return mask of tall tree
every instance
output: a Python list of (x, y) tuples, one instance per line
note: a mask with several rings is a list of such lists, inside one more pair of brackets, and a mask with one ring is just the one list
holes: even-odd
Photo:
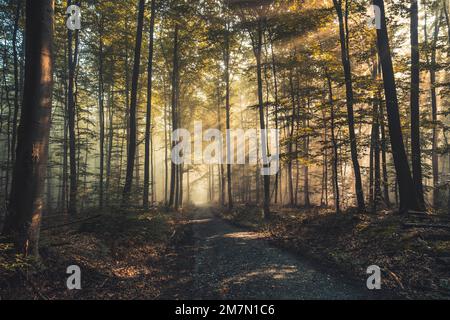
[(142, 41), (145, 4), (145, 0), (139, 0), (137, 24), (136, 37), (134, 55), (134, 62), (132, 78), (131, 97), (129, 112), (129, 129), (127, 161), (127, 165), (125, 185), (123, 191), (123, 203), (124, 205), (128, 203), (132, 186), (133, 174), (135, 165), (137, 132), (136, 123), (137, 96), (140, 64)]
[[(152, 127), (152, 88), (153, 66), (154, 40), (155, 15), (156, 11), (156, 0), (151, 0), (151, 10), (149, 36), (149, 53), (147, 71), (148, 76), (147, 91), (147, 103), (146, 118), (145, 139), (144, 184), (143, 204), (144, 208), (148, 208), (149, 202), (150, 176), (150, 171), (151, 163), (150, 154)], [(154, 193), (153, 187), (151, 192)], [(153, 186), (153, 180), (152, 183)]]
[(424, 211), (425, 206), (422, 177), (422, 165), (421, 160), (422, 156), (421, 152), (420, 135), (420, 112), (419, 108), (420, 88), (420, 65), (419, 42), (418, 25), (419, 21), (418, 12), (418, 0), (411, 0), (410, 14), (411, 24), (410, 28), (411, 48), (411, 110), (411, 143), (412, 165), (412, 169), (413, 179), (419, 204)]
[[(266, 128), (265, 118), (264, 111), (263, 88), (262, 71), (262, 56), (263, 34), (264, 31), (263, 26), (263, 19), (261, 16), (257, 18), (256, 35), (252, 39), (253, 49), (256, 60), (257, 81), (258, 87), (258, 104), (260, 127), (261, 131), (260, 135), (261, 139), (261, 149), (263, 157), (267, 157), (268, 151), (267, 136), (265, 132)], [(265, 219), (269, 218), (270, 212), (270, 176), (266, 174), (263, 177), (264, 192), (263, 205), (263, 211)], [(266, 163), (266, 159), (264, 159), (264, 167), (270, 165)], [(257, 174), (261, 174), (258, 171)]]
[(439, 5), (436, 5), (436, 12), (434, 26), (433, 38), (431, 44), (428, 43), (427, 20), (427, 14), (425, 11), (425, 22), (424, 29), (425, 43), (430, 46), (430, 54), (427, 54), (427, 63), (429, 67), (430, 85), (431, 106), (432, 122), (432, 164), (433, 186), (433, 203), (434, 207), (439, 207), (439, 167), (438, 144), (438, 115), (437, 96), (436, 81), (437, 63), (436, 59), (438, 38), (439, 34), (442, 11)]
[(387, 28), (385, 12), (384, 0), (374, 0), (373, 4), (379, 7), (381, 12), (381, 28), (377, 30), (377, 46), (383, 73), (383, 78), (389, 129), (391, 140), (392, 150), (397, 177), (400, 199), (400, 212), (406, 212), (409, 210), (420, 210), (412, 177), (405, 149), (402, 131), (400, 121), (398, 99), (396, 89), (396, 85)]
[(21, 14), (22, 2), (21, 0), (18, 0), (17, 3), (15, 20), (14, 21), (13, 38), (12, 43), (13, 51), (14, 73), (14, 108), (12, 126), (11, 151), (11, 162), (14, 163), (15, 159), (17, 130), (17, 126), (19, 110), (19, 104), (20, 84), (19, 73), (18, 48), (17, 44), (19, 27), (19, 22)]
[[(75, 71), (78, 61), (79, 39), (79, 31), (75, 30), (75, 45), (73, 48), (73, 31), (68, 28), (68, 61), (69, 73), (67, 99), (69, 146), (70, 174), (69, 175), (70, 184), (69, 201), (69, 215), (77, 215), (77, 201), (78, 191), (77, 158), (75, 125), (76, 117), (76, 107), (74, 94), (75, 78)], [(67, 1), (68, 8), (73, 2), (69, 0)]]
[(227, 184), (228, 204), (228, 208), (230, 211), (233, 207), (232, 181), (232, 172), (230, 154), (231, 156), (231, 145), (232, 145), (230, 133), (231, 126), (230, 119), (230, 62), (230, 34), (229, 25), (226, 21), (225, 26), (225, 40), (223, 56), (224, 56), (225, 72), (225, 84), (226, 90), (225, 97), (226, 107), (226, 118), (227, 140), (227, 155), (228, 159), (227, 164)]
[[(173, 44), (173, 58), (172, 81), (172, 97), (171, 101), (172, 123), (172, 130), (176, 130), (177, 126), (177, 110), (178, 94), (177, 94), (179, 82), (179, 26), (177, 22), (175, 22)], [(176, 187), (178, 179), (177, 171), (178, 167), (172, 160), (171, 165), (170, 192), (169, 199), (169, 206), (173, 206), (178, 200), (176, 196)], [(176, 145), (176, 141), (172, 141), (172, 148)]]
[(101, 15), (99, 18), (99, 44), (98, 61), (99, 65), (98, 74), (98, 94), (99, 116), (99, 125), (100, 133), (99, 135), (100, 141), (99, 145), (100, 153), (99, 194), (99, 207), (103, 209), (104, 197), (104, 175), (105, 141), (105, 122), (104, 99), (104, 75), (103, 77), (104, 69), (103, 67), (104, 63), (104, 52), (103, 48), (104, 46), (103, 39), (104, 17)]
[(338, 177), (338, 144), (335, 132), (335, 105), (333, 95), (333, 90), (331, 78), (327, 69), (325, 67), (325, 73), (327, 81), (328, 93), (329, 102), (331, 117), (331, 139), (333, 151), (332, 158), (332, 179), (334, 196), (335, 208), (336, 214), (340, 213), (340, 199)]
[(351, 154), (355, 180), (355, 188), (358, 207), (361, 211), (365, 210), (364, 196), (363, 192), (360, 167), (358, 157), (357, 143), (356, 139), (353, 107), (354, 103), (354, 98), (352, 78), (350, 56), (348, 42), (349, 44), (348, 23), (349, 5), (348, 0), (345, 0), (345, 15), (342, 9), (342, 0), (333, 0), (334, 6), (338, 16), (342, 63), (344, 71), (346, 90), (346, 96), (348, 124), (349, 130)]
[(53, 74), (53, 47), (54, 1), (50, 0), (35, 1), (31, 0), (26, 0), (25, 54), (26, 56), (24, 94), (20, 123), (18, 133), (18, 143), (13, 175), (13, 186), (11, 193), (7, 219), (3, 232), (8, 235), (14, 236), (15, 244), (18, 251), (25, 256), (32, 255), (38, 256), (38, 246), (42, 211), (44, 207), (43, 193), (47, 168), (49, 135), (52, 104)]

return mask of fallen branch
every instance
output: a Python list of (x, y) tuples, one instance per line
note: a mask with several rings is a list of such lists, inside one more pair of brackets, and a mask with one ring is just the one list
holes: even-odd
[(388, 273), (400, 287), (403, 290), (405, 290), (405, 288), (399, 278), (395, 273), (390, 270), (386, 268), (386, 270)]

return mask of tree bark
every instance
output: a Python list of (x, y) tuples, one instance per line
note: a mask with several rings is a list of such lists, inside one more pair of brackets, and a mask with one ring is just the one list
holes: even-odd
[[(76, 119), (76, 105), (74, 97), (75, 74), (75, 70), (78, 60), (79, 31), (75, 31), (75, 47), (73, 50), (73, 31), (69, 29), (68, 32), (68, 59), (69, 71), (67, 107), (68, 115), (69, 152), (69, 178), (70, 182), (69, 199), (69, 214), (73, 216), (77, 214), (78, 179), (77, 178), (77, 156), (75, 124)], [(68, 0), (68, 7), (72, 4), (72, 0)]]
[(406, 212), (409, 210), (419, 211), (420, 209), (417, 199), (416, 192), (412, 178), (407, 156), (405, 149), (401, 127), (395, 79), (387, 29), (384, 4), (384, 0), (374, 0), (373, 4), (379, 7), (381, 11), (381, 29), (377, 29), (377, 44), (378, 52), (381, 62), (383, 74), (384, 89), (386, 98), (386, 103), (388, 118), (388, 122), (395, 168), (397, 173), (397, 179), (399, 187), (400, 201), (400, 212)]
[(333, 157), (332, 170), (333, 188), (334, 194), (335, 210), (337, 214), (340, 213), (340, 199), (338, 177), (338, 144), (336, 139), (335, 128), (335, 114), (333, 93), (332, 84), (331, 78), (327, 71), (325, 71), (326, 75), (329, 94), (329, 103), (331, 111), (330, 110), (331, 116), (331, 141), (333, 148)]
[(232, 143), (230, 133), (231, 126), (230, 123), (230, 74), (229, 70), (230, 60), (230, 47), (229, 30), (228, 25), (226, 26), (225, 35), (224, 61), (225, 65), (225, 81), (226, 91), (225, 95), (226, 111), (226, 119), (227, 141), (227, 184), (228, 204), (228, 208), (230, 211), (233, 207), (232, 180), (232, 168), (231, 163), (233, 159), (231, 159), (231, 149)]
[(104, 156), (105, 134), (105, 123), (104, 100), (104, 91), (103, 68), (103, 59), (104, 61), (103, 52), (103, 17), (100, 17), (99, 34), (99, 54), (98, 58), (99, 60), (99, 74), (98, 91), (99, 113), (99, 125), (100, 129), (99, 138), (100, 138), (99, 145), (100, 152), (99, 185), (99, 207), (103, 209), (104, 195), (104, 162), (105, 154)]
[(31, 255), (38, 256), (38, 246), (43, 204), (43, 191), (45, 183), (48, 155), (48, 147), (52, 102), (53, 72), (53, 50), (54, 0), (43, 0), (38, 2), (33, 0), (26, 0), (26, 25), (25, 29), (26, 45), (25, 49), (26, 57), (24, 95), (22, 111), (18, 133), (18, 143), (13, 175), (13, 188), (11, 193), (7, 219), (3, 233), (14, 236), (16, 250), (25, 256)]
[[(360, 168), (358, 157), (357, 143), (354, 125), (354, 112), (353, 108), (354, 100), (352, 79), (350, 57), (348, 45), (348, 31), (346, 36), (345, 28), (348, 28), (348, 22), (344, 27), (344, 18), (342, 10), (342, 0), (333, 0), (334, 5), (338, 16), (342, 63), (344, 71), (346, 88), (347, 113), (350, 141), (351, 155), (354, 172), (355, 182), (355, 188), (358, 208), (361, 212), (365, 210), (364, 196), (363, 192)], [(346, 7), (345, 20), (347, 22), (348, 9)], [(345, 6), (347, 7), (347, 1)]]
[(16, 14), (14, 23), (13, 38), (12, 44), (13, 48), (14, 73), (14, 108), (12, 126), (11, 154), (11, 162), (14, 163), (15, 161), (16, 144), (17, 130), (17, 126), (19, 110), (19, 97), (20, 93), (19, 74), (18, 58), (17, 45), (17, 37), (19, 25), (19, 21), (21, 13), (22, 1), (18, 0), (17, 3)]
[(139, 4), (137, 26), (135, 47), (134, 54), (134, 62), (132, 78), (131, 98), (129, 116), (129, 140), (127, 158), (127, 167), (125, 184), (123, 192), (123, 205), (129, 204), (128, 203), (130, 196), (132, 184), (136, 153), (136, 138), (137, 134), (136, 121), (137, 95), (139, 75), (142, 40), (145, 0), (140, 0)]
[[(147, 90), (147, 103), (146, 116), (145, 139), (145, 152), (144, 175), (144, 184), (143, 205), (146, 210), (149, 205), (150, 174), (151, 163), (150, 154), (152, 127), (151, 123), (152, 119), (152, 87), (153, 65), (154, 39), (155, 16), (156, 10), (156, 0), (151, 0), (151, 15), (150, 19), (149, 42), (149, 54), (147, 70), (148, 77)], [(152, 187), (152, 194), (154, 191)]]
[[(438, 136), (438, 110), (437, 101), (436, 78), (436, 72), (437, 66), (436, 62), (437, 44), (440, 27), (440, 20), (442, 13), (441, 9), (437, 9), (435, 20), (434, 32), (431, 47), (431, 59), (427, 57), (427, 60), (429, 64), (430, 72), (430, 87), (432, 115), (432, 163), (433, 185), (433, 205), (436, 209), (439, 205), (439, 175)], [(426, 23), (424, 28), (425, 32), (425, 42), (427, 43), (427, 37)]]
[(380, 117), (381, 143), (382, 170), (383, 180), (383, 196), (385, 205), (389, 208), (391, 206), (389, 186), (389, 179), (387, 167), (387, 155), (386, 157), (387, 149), (387, 143), (385, 125), (385, 118), (383, 108), (381, 104), (382, 99), (381, 98), (381, 92), (378, 93), (378, 98)]
[[(179, 27), (178, 23), (175, 23), (174, 34), (173, 60), (172, 81), (172, 105), (171, 109), (172, 113), (172, 131), (176, 130), (177, 126), (177, 105), (178, 75), (179, 71), (178, 69), (179, 59), (178, 55), (179, 45), (178, 41), (179, 31)], [(170, 193), (169, 198), (169, 206), (173, 206), (177, 200), (175, 197), (177, 178), (177, 166), (172, 160), (171, 165)], [(176, 144), (173, 140), (171, 143), (173, 149)]]
[(423, 211), (425, 208), (424, 193), (423, 189), (422, 172), (420, 134), (420, 111), (419, 107), (420, 89), (420, 56), (419, 49), (418, 26), (419, 21), (418, 14), (418, 0), (411, 0), (411, 25), (410, 29), (411, 47), (411, 109), (411, 142), (412, 164), (412, 169), (413, 181), (416, 189), (417, 199)]

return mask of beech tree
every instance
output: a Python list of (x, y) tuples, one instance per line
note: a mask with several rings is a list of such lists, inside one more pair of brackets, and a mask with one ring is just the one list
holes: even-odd
[(406, 212), (410, 210), (416, 211), (420, 210), (419, 204), (414, 185), (408, 160), (405, 149), (399, 114), (398, 100), (396, 90), (396, 84), (393, 67), (389, 42), (386, 20), (384, 2), (383, 0), (374, 0), (373, 4), (379, 7), (381, 12), (381, 28), (377, 30), (377, 46), (383, 72), (384, 88), (386, 101), (386, 105), (393, 157), (397, 176), (397, 180), (399, 188), (400, 202), (400, 210)]
[(25, 64), (24, 95), (20, 122), (18, 132), (18, 142), (8, 213), (3, 232), (4, 234), (13, 236), (17, 250), (25, 256), (38, 254), (39, 233), (44, 202), (43, 198), (48, 156), (48, 147), (52, 106), (53, 72), (53, 47), (54, 0), (35, 1), (26, 0), (25, 54), (26, 60)]

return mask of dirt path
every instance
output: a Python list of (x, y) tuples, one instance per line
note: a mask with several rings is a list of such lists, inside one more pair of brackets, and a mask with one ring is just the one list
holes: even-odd
[(365, 287), (365, 282), (359, 286), (351, 285), (314, 267), (309, 263), (278, 248), (273, 247), (264, 239), (264, 235), (247, 231), (231, 225), (216, 217), (207, 209), (198, 209), (190, 220), (195, 241), (193, 246), (191, 260), (193, 264), (189, 295), (189, 299), (354, 299), (371, 298), (370, 292)]

